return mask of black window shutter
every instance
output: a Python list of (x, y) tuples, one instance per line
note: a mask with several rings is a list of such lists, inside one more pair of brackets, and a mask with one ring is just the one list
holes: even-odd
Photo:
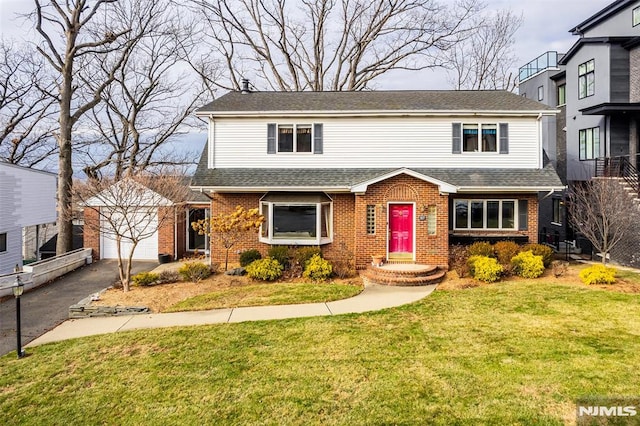
[(461, 154), (462, 131), (462, 123), (452, 123), (452, 154)]
[(500, 142), (500, 149), (499, 153), (502, 154), (508, 154), (509, 152), (509, 140), (508, 127), (508, 123), (500, 123), (499, 125), (500, 139), (499, 144)]
[(270, 154), (275, 154), (276, 152), (276, 124), (272, 123), (268, 124), (267, 146), (267, 153)]
[(528, 230), (528, 200), (518, 200), (518, 218), (519, 230)]
[(321, 123), (315, 123), (314, 126), (314, 154), (322, 154), (323, 152), (323, 124)]

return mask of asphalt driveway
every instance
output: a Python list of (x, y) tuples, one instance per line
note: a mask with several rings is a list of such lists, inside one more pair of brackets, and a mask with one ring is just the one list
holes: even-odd
[[(24, 345), (60, 324), (68, 318), (68, 308), (88, 296), (113, 284), (117, 278), (117, 260), (102, 260), (80, 268), (50, 283), (25, 293), (21, 298), (21, 310), (22, 344)], [(0, 356), (16, 350), (16, 314), (15, 309), (16, 303), (13, 297), (0, 302)], [(131, 270), (133, 274), (154, 269), (158, 264), (154, 262), (135, 261)]]

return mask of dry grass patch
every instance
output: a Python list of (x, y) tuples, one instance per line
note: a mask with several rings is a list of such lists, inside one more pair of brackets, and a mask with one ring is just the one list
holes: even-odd
[[(181, 302), (198, 296), (211, 295), (215, 297), (219, 295), (223, 296), (231, 290), (243, 288), (247, 289), (247, 293), (242, 298), (260, 298), (261, 294), (269, 294), (269, 288), (276, 285), (253, 280), (245, 276), (232, 276), (221, 274), (216, 274), (197, 283), (187, 282), (180, 282), (148, 286), (132, 286), (130, 291), (125, 293), (121, 288), (110, 288), (100, 295), (100, 300), (92, 302), (93, 305), (102, 306), (146, 306), (153, 312), (162, 312), (174, 310), (169, 308)], [(344, 280), (334, 280), (330, 284), (342, 284), (362, 288), (362, 280), (358, 277)], [(279, 285), (307, 283), (309, 280), (293, 279)], [(237, 297), (230, 299), (234, 304)], [(270, 304), (268, 302), (259, 303), (259, 305)], [(293, 285), (291, 291), (296, 291)], [(301, 300), (301, 304), (307, 300)], [(316, 284), (322, 286), (327, 284)]]

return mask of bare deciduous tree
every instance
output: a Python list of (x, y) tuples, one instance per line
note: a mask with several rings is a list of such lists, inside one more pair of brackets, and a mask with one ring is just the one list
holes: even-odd
[(616, 245), (622, 241), (626, 234), (634, 232), (640, 217), (639, 207), (617, 179), (607, 178), (595, 178), (590, 181), (574, 185), (569, 192), (568, 208), (571, 221), (576, 230), (583, 234), (593, 245), (596, 250), (602, 255), (602, 262), (606, 263), (608, 256)]
[(37, 55), (29, 45), (21, 45), (2, 39), (0, 43), (0, 158), (11, 163), (32, 167), (49, 158), (57, 150), (52, 135), (53, 121), (50, 117), (56, 112), (53, 108), (55, 100), (52, 94), (52, 80), (46, 77), (42, 58)]
[(453, 46), (446, 54), (446, 66), (449, 70), (449, 81), (456, 90), (507, 90), (511, 91), (516, 88), (517, 80), (513, 68), (518, 59), (513, 50), (516, 33), (523, 23), (523, 16), (518, 16), (509, 10), (501, 10), (485, 15), (477, 19), (476, 28), (469, 36)]
[[(149, 29), (149, 24), (155, 15), (165, 12), (154, 1), (114, 0), (68, 0), (64, 2), (57, 0), (34, 0), (35, 9), (29, 16), (34, 20), (36, 30), (43, 42), (36, 48), (55, 72), (57, 84), (56, 96), (58, 104), (58, 130), (55, 135), (59, 149), (58, 174), (58, 207), (60, 219), (56, 253), (60, 254), (72, 249), (72, 223), (65, 219), (71, 216), (73, 175), (72, 160), (72, 132), (81, 117), (101, 102), (102, 94), (114, 80), (128, 53)], [(97, 69), (106, 70), (102, 73), (96, 73)]]
[(124, 291), (128, 291), (131, 278), (131, 266), (135, 250), (139, 243), (154, 236), (162, 226), (174, 219), (176, 210), (182, 207), (188, 196), (189, 190), (182, 176), (137, 174), (118, 181), (111, 179), (96, 180), (91, 179), (84, 184), (77, 182), (74, 188), (74, 198), (86, 211), (90, 210), (96, 213), (98, 220), (85, 220), (85, 228), (90, 229), (106, 238), (113, 240), (116, 244), (119, 275)]
[[(167, 164), (176, 165), (191, 165), (199, 155), (192, 153), (166, 152), (162, 147), (201, 124), (192, 114), (196, 107), (204, 103), (204, 95), (211, 97), (207, 88), (195, 79), (184, 58), (197, 48), (191, 41), (192, 28), (184, 23), (177, 14), (167, 14), (155, 16), (148, 33), (144, 35), (133, 50), (127, 54), (121, 68), (117, 71), (113, 84), (102, 92), (103, 102), (92, 110), (90, 122), (97, 131), (100, 144), (96, 146), (95, 141), (91, 140), (78, 150), (83, 152), (87, 164), (83, 170), (90, 178), (98, 178), (103, 170), (118, 179), (128, 174), (135, 174), (143, 170)], [(170, 3), (164, 2), (166, 9)]]
[(219, 87), (231, 90), (239, 90), (243, 76), (258, 80), (256, 84), (272, 90), (313, 90), (361, 90), (369, 88), (377, 77), (392, 70), (424, 70), (440, 65), (440, 55), (473, 29), (471, 17), (481, 8), (479, 0), (459, 0), (455, 2), (439, 3), (435, 0), (305, 0), (289, 3), (285, 0), (242, 0), (231, 2), (224, 0), (193, 0), (200, 14), (205, 18), (205, 26), (201, 33), (206, 35), (208, 50), (218, 53), (229, 74), (226, 82), (214, 82)]

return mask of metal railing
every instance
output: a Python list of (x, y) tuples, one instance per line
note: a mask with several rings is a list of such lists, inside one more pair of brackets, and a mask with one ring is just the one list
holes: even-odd
[[(632, 163), (629, 156), (621, 156), (617, 157), (596, 158), (595, 173), (595, 177), (616, 177), (621, 178), (632, 188), (635, 193), (640, 193), (639, 177), (637, 168)], [(636, 160), (636, 164), (638, 164), (638, 157)]]
[(555, 51), (548, 51), (531, 61), (525, 65), (519, 68), (519, 81), (521, 82), (538, 73), (548, 68), (557, 68), (558, 64), (558, 53)]

